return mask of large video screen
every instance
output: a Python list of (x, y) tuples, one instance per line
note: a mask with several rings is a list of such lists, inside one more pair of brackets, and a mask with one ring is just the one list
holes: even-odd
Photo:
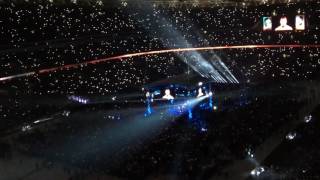
[(274, 16), (276, 17), (266, 16), (262, 17), (263, 31), (277, 31), (275, 32), (282, 31), (291, 31), (295, 30), (297, 31), (301, 31), (305, 30), (306, 26), (306, 24), (305, 15), (296, 15), (295, 17), (287, 16)]
[(272, 29), (272, 17), (263, 17), (263, 30), (266, 31), (271, 31)]
[(305, 16), (303, 15), (296, 15), (295, 20), (295, 26), (296, 30), (305, 30)]

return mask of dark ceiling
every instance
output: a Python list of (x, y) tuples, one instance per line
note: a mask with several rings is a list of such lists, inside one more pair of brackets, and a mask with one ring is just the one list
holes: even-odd
[[(87, 5), (91, 5), (107, 7), (118, 6), (143, 6), (147, 4), (155, 6), (182, 7), (180, 6), (199, 7), (206, 7), (229, 6), (249, 6), (266, 5), (290, 3), (305, 2), (319, 2), (316, 0), (12, 0), (11, 3), (31, 3), (35, 4), (38, 2), (48, 2), (56, 4), (70, 4)], [(0, 0), (0, 3), (9, 2), (4, 0)]]

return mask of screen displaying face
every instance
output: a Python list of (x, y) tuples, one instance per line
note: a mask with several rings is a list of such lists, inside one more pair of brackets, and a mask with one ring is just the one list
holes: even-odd
[(305, 16), (303, 15), (296, 15), (295, 20), (295, 26), (296, 30), (305, 30)]
[(272, 30), (272, 18), (270, 17), (263, 17), (263, 29), (264, 31), (268, 30)]
[(287, 17), (283, 16), (285, 17), (281, 17), (279, 21), (279, 27), (278, 25), (275, 29), (275, 31), (290, 31), (294, 29), (289, 25), (288, 26), (288, 21)]
[(262, 27), (263, 31), (291, 31), (293, 30), (298, 31), (302, 31), (306, 29), (307, 24), (305, 15), (301, 15), (297, 14), (299, 15), (289, 16), (263, 16), (262, 19)]

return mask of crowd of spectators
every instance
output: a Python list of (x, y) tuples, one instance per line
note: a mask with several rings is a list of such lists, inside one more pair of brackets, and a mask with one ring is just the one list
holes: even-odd
[[(35, 76), (25, 77), (9, 82), (1, 82), (4, 87), (12, 87), (23, 94), (33, 94), (37, 95), (50, 94), (73, 94), (77, 93), (102, 94), (108, 94), (141, 86), (158, 79), (171, 77), (186, 71), (187, 65), (181, 61), (178, 54), (173, 53), (126, 58), (116, 61), (91, 65), (81, 65), (78, 69), (71, 68), (67, 70), (50, 72), (38, 75), (39, 70), (108, 57), (123, 54), (173, 48), (237, 45), (286, 44), (318, 44), (319, 28), (317, 23), (319, 20), (318, 3), (304, 3), (251, 7), (215, 7), (199, 8), (195, 7), (169, 8), (156, 7), (147, 5), (142, 9), (123, 6), (112, 8), (96, 5), (92, 7), (82, 6), (77, 4), (55, 5), (48, 1), (47, 3), (1, 4), (0, 9), (1, 14), (0, 23), (1, 70), (0, 77), (4, 77), (29, 72), (36, 72)], [(210, 53), (219, 55), (233, 73), (241, 72), (237, 76), (246, 81), (254, 81), (262, 79), (306, 79), (314, 76), (319, 67), (319, 48), (310, 48), (306, 47), (299, 49), (292, 48), (256, 49), (242, 49), (210, 51)], [(287, 15), (293, 17), (297, 14), (305, 14), (308, 23), (305, 31), (279, 32), (268, 32), (262, 31), (261, 20), (262, 16), (278, 16)]]
[[(74, 108), (67, 99), (66, 95), (94, 95), (100, 97), (107, 97), (121, 93), (141, 92), (141, 86), (155, 81), (189, 73), (188, 65), (179, 59), (185, 52), (148, 55), (125, 58), (98, 64), (81, 65), (77, 68), (72, 68), (43, 73), (37, 73), (41, 70), (113, 56), (131, 53), (174, 48), (238, 45), (283, 44), (319, 44), (319, 4), (315, 2), (252, 7), (212, 7), (200, 8), (194, 7), (172, 8), (157, 7), (146, 4), (142, 10), (125, 5), (115, 8), (108, 8), (99, 3), (91, 7), (76, 4), (56, 5), (49, 1), (38, 3), (0, 3), (0, 78), (30, 72), (35, 72), (33, 76), (19, 77), (10, 80), (0, 81), (0, 129), (4, 130), (45, 117), (68, 108)], [(276, 129), (285, 125), (288, 121), (298, 118), (297, 111), (306, 103), (281, 94), (250, 99), (250, 103), (240, 108), (229, 107), (217, 113), (203, 111), (208, 131), (200, 132), (189, 124), (184, 116), (164, 128), (159, 134), (150, 138), (148, 143), (142, 141), (124, 147), (115, 154), (108, 154), (108, 147), (93, 142), (104, 137), (106, 131), (112, 129), (114, 123), (127, 123), (127, 119), (115, 122), (118, 118), (104, 114), (104, 105), (76, 107), (69, 117), (62, 118), (55, 124), (21, 133), (15, 137), (16, 147), (20, 151), (31, 156), (37, 156), (47, 160), (51, 163), (60, 163), (85, 170), (81, 172), (68, 170), (75, 177), (81, 177), (81, 173), (85, 174), (104, 173), (126, 178), (140, 178), (160, 174), (176, 174), (182, 177), (193, 179), (197, 177), (206, 178), (221, 171), (229, 163), (246, 157), (248, 149), (253, 150), (267, 139)], [(320, 63), (319, 48), (306, 47), (299, 48), (228, 49), (224, 50), (196, 52), (209, 59), (214, 55), (218, 55), (241, 83), (247, 83), (263, 81), (274, 81), (311, 80), (317, 78)], [(270, 16), (295, 15), (303, 13), (308, 21), (307, 30), (299, 32), (262, 32), (261, 16)], [(82, 144), (92, 145), (89, 153), (66, 148), (64, 144), (76, 144), (83, 138)], [(0, 158), (10, 158), (10, 145), (0, 142), (1, 148), (5, 155)], [(113, 106), (120, 114), (126, 110)]]

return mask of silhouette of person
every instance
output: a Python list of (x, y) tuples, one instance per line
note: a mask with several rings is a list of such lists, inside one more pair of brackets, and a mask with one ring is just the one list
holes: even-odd
[(272, 30), (272, 22), (270, 17), (264, 17), (263, 22), (263, 30)]
[(304, 16), (302, 15), (297, 15), (295, 19), (295, 24), (296, 30), (304, 30), (305, 28), (305, 23)]
[(200, 88), (198, 89), (198, 93), (197, 97), (200, 97), (204, 95), (203, 91), (202, 93), (202, 88)]
[(293, 30), (293, 28), (291, 26), (287, 25), (287, 18), (286, 17), (282, 17), (281, 19), (280, 17), (280, 25), (274, 30), (277, 31), (284, 31)]
[(165, 91), (165, 95), (161, 98), (168, 100), (172, 100), (175, 98), (170, 94), (170, 90), (168, 89), (166, 89)]

